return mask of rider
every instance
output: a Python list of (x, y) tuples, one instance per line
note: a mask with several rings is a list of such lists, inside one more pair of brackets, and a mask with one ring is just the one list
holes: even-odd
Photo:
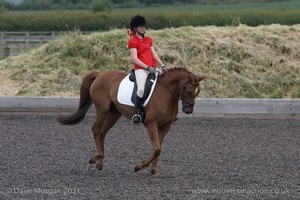
[(140, 114), (140, 109), (142, 105), (142, 101), (144, 93), (144, 89), (146, 80), (149, 73), (155, 73), (156, 63), (160, 65), (163, 71), (165, 71), (165, 66), (160, 59), (157, 54), (153, 46), (152, 39), (145, 35), (145, 31), (146, 21), (144, 17), (137, 15), (131, 19), (130, 25), (130, 29), (128, 33), (131, 37), (128, 42), (128, 47), (130, 51), (130, 55), (132, 60), (134, 64), (135, 73), (137, 85), (137, 96), (135, 102), (135, 113), (131, 120), (135, 124), (140, 124), (142, 121)]

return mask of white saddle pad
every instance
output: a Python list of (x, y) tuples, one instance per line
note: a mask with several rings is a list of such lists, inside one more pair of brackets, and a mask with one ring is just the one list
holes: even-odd
[[(131, 98), (134, 86), (134, 82), (130, 81), (129, 77), (130, 75), (129, 73), (121, 82), (118, 89), (117, 99), (120, 104), (128, 105), (130, 106), (134, 106), (134, 105), (131, 100)], [(156, 76), (155, 80), (150, 80), (154, 82), (153, 83), (150, 93), (148, 97), (143, 104), (143, 107), (145, 107), (149, 101), (151, 97), (153, 92), (156, 85), (157, 79), (157, 73)]]

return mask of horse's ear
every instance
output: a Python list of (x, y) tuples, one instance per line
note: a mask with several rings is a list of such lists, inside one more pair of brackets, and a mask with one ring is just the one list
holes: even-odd
[(189, 81), (191, 82), (195, 81), (199, 82), (206, 78), (206, 76), (202, 75), (198, 76), (200, 75), (189, 74), (188, 77)]
[(198, 76), (198, 82), (199, 82), (206, 78), (207, 77), (203, 75), (199, 75), (201, 76)]

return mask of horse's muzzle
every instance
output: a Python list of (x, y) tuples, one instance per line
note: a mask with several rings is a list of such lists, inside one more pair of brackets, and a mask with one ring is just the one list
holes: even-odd
[(186, 108), (182, 108), (182, 112), (186, 114), (192, 114), (193, 112), (193, 108), (189, 108), (185, 107)]

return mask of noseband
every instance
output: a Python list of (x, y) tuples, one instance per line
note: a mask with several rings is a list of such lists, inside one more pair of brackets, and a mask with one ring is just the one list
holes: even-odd
[(186, 91), (186, 89), (189, 83), (190, 84), (195, 85), (191, 83), (190, 83), (188, 79), (181, 88), (180, 90), (181, 90), (180, 96), (178, 97), (175, 95), (174, 95), (177, 99), (182, 101), (182, 102), (186, 104), (187, 105), (182, 104), (183, 108), (183, 109), (191, 107), (193, 107), (195, 103), (193, 103), (186, 101), (183, 97)]

